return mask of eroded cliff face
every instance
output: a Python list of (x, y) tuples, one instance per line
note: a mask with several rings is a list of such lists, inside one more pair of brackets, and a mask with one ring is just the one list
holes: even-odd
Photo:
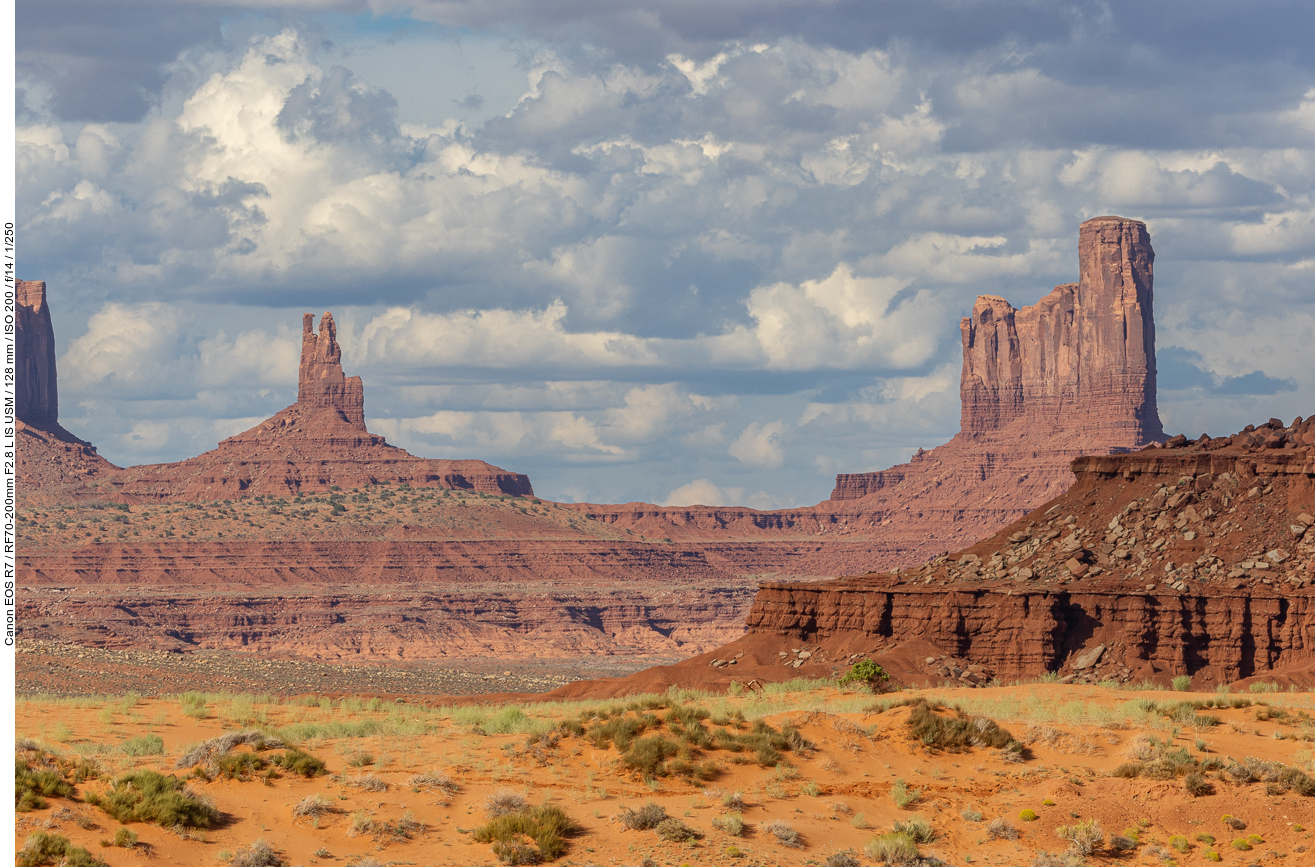
[(17, 280), (15, 286), (16, 303), (15, 330), (15, 396), (16, 406), (17, 490), (20, 496), (44, 488), (78, 488), (118, 469), (96, 453), (95, 447), (73, 435), (59, 424), (55, 338), (44, 281)]
[(876, 656), (909, 641), (923, 642), (922, 679), (945, 678), (946, 659), (977, 665), (984, 676), (1021, 677), (1057, 672), (1086, 680), (1166, 679), (1187, 673), (1199, 687), (1262, 675), (1309, 681), (1315, 669), (1315, 424), (1298, 418), (1289, 426), (1276, 419), (1228, 438), (1171, 439), (1163, 446), (1128, 454), (1082, 457), (1072, 464), (1078, 482), (1062, 496), (964, 551), (936, 558), (919, 568), (811, 584), (763, 584), (747, 620), (749, 636), (775, 637), (780, 644), (862, 645)]

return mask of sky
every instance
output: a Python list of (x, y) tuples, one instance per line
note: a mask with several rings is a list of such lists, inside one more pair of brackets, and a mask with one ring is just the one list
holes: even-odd
[(480, 459), (530, 475), (537, 494), (557, 500), (787, 507), (825, 500), (837, 473), (882, 469), (958, 431), (959, 319), (986, 292), (1024, 307), (1077, 276), (1076, 235), (1081, 220), (1110, 213), (1146, 221), (1154, 244), (1160, 411), (1168, 432), (1228, 434), (1248, 423), (1315, 414), (1315, 5), (1301, 2), (960, 0), (479, 0), (17, 0), (19, 277), (46, 280), (57, 333), (61, 422), (119, 465), (184, 459), (294, 402), (301, 313), (334, 312), (347, 373), (364, 377), (368, 427), (418, 456)]

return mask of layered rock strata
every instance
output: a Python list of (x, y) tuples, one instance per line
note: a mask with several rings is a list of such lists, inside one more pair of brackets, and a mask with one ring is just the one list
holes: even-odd
[(863, 638), (878, 648), (917, 638), (941, 650), (941, 656), (970, 660), (1005, 678), (1060, 672), (1095, 681), (1190, 675), (1202, 686), (1284, 671), (1310, 671), (1315, 659), (1315, 422), (1298, 419), (1290, 426), (1276, 420), (1227, 438), (1171, 439), (1165, 446), (1122, 455), (1082, 457), (1072, 464), (1078, 482), (1065, 495), (963, 552), (937, 558), (920, 568), (812, 584), (763, 584), (747, 620), (749, 634), (774, 635), (786, 642)]

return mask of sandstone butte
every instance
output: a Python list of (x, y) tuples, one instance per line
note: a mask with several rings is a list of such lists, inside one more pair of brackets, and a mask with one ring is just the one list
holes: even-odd
[[(486, 533), (444, 527), (437, 521), (379, 525), (353, 524), (354, 514), (294, 533), (244, 530), (245, 537), (169, 538), (134, 529), (130, 538), (73, 537), (20, 547), (20, 583), (29, 588), (66, 588), (57, 594), (25, 594), (23, 614), (34, 634), (115, 643), (229, 648), (318, 657), (437, 658), (466, 654), (647, 654), (678, 658), (737, 636), (760, 578), (820, 578), (917, 563), (975, 541), (1066, 490), (1074, 481), (1068, 465), (1077, 456), (1131, 450), (1163, 437), (1156, 409), (1152, 302), (1153, 252), (1143, 223), (1106, 216), (1083, 223), (1079, 235), (1079, 280), (1018, 311), (995, 296), (983, 296), (963, 323), (962, 431), (948, 443), (887, 471), (839, 476), (831, 498), (814, 507), (766, 512), (737, 508), (551, 504), (553, 515), (573, 511), (577, 520), (546, 522), (538, 507)], [(125, 503), (133, 513), (150, 504), (219, 501), (231, 512), (235, 503), (380, 488), (471, 490), (532, 498), (529, 480), (476, 461), (427, 461), (394, 448), (365, 429), (361, 380), (343, 374), (332, 318), (326, 314), (317, 333), (305, 318), (297, 404), (188, 461), (120, 470), (100, 460), (85, 474), (45, 472), (43, 450), (21, 450), (22, 496), (29, 502)], [(54, 384), (53, 350), (33, 371)]]

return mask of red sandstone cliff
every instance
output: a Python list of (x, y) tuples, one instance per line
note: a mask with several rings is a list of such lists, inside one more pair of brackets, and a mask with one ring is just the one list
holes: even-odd
[(58, 422), (57, 374), (54, 331), (46, 296), (46, 282), (17, 280), (15, 285), (16, 303), (15, 341), (16, 358), (15, 383), (16, 412), (18, 421), (16, 434), (18, 491), (22, 494), (34, 489), (79, 485), (118, 469), (96, 453), (95, 447), (67, 431)]

